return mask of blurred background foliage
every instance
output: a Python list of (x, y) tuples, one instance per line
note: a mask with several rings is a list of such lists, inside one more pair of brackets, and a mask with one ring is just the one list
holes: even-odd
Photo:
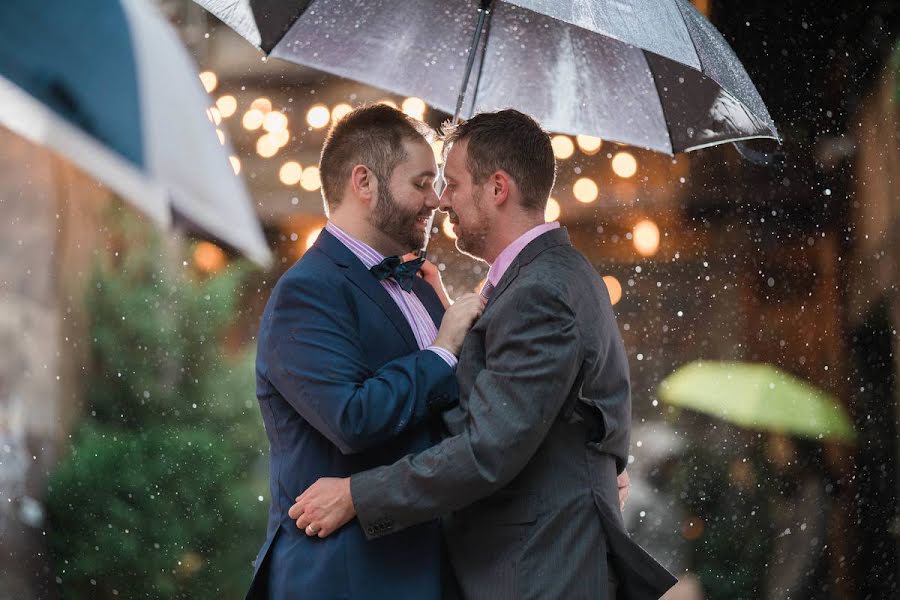
[(240, 315), (241, 291), (251, 273), (249, 265), (238, 260), (215, 274), (202, 274), (169, 257), (184, 254), (185, 247), (163, 247), (155, 233), (133, 218), (117, 217), (116, 229), (122, 233), (118, 246), (96, 261), (86, 303), (90, 316), (91, 368), (83, 376), (85, 416), (71, 436), (71, 451), (52, 474), (47, 501), (50, 552), (61, 584), (60, 591), (65, 598), (110, 598), (120, 596), (181, 598), (240, 598), (248, 586), (258, 543), (264, 534), (268, 502), (266, 460), (267, 444), (254, 395), (254, 347), (227, 348), (226, 335)]

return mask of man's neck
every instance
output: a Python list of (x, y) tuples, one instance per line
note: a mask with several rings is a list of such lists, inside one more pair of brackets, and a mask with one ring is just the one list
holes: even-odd
[(407, 252), (391, 238), (373, 226), (364, 218), (339, 211), (333, 211), (329, 218), (332, 223), (349, 235), (369, 246), (384, 256), (402, 255)]
[(544, 220), (530, 215), (523, 215), (519, 217), (511, 219), (502, 227), (494, 227), (495, 235), (491, 236), (487, 245), (484, 259), (489, 265), (493, 264), (501, 253), (516, 240), (530, 230), (544, 223)]

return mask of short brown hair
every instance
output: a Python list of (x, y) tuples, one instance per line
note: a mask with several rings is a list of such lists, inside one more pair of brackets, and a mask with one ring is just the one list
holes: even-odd
[(410, 140), (420, 140), (427, 143), (434, 133), (427, 125), (408, 116), (399, 110), (384, 104), (371, 104), (356, 108), (331, 127), (326, 137), (321, 153), (319, 166), (323, 197), (329, 209), (340, 205), (343, 190), (354, 166), (362, 164), (368, 167), (385, 186), (395, 167), (407, 157), (402, 142)]
[(475, 184), (481, 184), (492, 174), (498, 170), (506, 171), (516, 182), (522, 194), (522, 206), (528, 210), (544, 210), (556, 176), (556, 163), (549, 136), (532, 117), (513, 109), (507, 109), (496, 112), (482, 113), (456, 125), (445, 124), (442, 131), (446, 149), (455, 142), (467, 140), (467, 165)]

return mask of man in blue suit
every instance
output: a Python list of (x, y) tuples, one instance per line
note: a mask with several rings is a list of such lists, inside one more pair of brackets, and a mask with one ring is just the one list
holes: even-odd
[(376, 105), (356, 109), (333, 127), (323, 146), (320, 169), (329, 222), (313, 246), (276, 284), (263, 315), (258, 338), (257, 395), (270, 446), (271, 504), (266, 539), (259, 553), (248, 598), (348, 598), (439, 599), (441, 591), (440, 533), (437, 522), (426, 523), (371, 543), (356, 521), (329, 538), (318, 538), (315, 531), (299, 531), (287, 513), (296, 493), (322, 477), (343, 477), (395, 461), (439, 441), (439, 414), (459, 399), (454, 369), (463, 337), (484, 306), (476, 294), (464, 296), (446, 311), (434, 288), (416, 274), (422, 260), (403, 262), (399, 257), (424, 246), (432, 214), (439, 202), (432, 185), (438, 173), (424, 126), (391, 107)]

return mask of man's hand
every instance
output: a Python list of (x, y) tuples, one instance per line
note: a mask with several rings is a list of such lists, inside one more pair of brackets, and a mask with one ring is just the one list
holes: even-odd
[(468, 293), (463, 295), (450, 306), (445, 313), (439, 330), (433, 344), (443, 348), (458, 356), (465, 336), (475, 321), (482, 313), (486, 302), (479, 294)]
[(296, 521), (297, 527), (303, 530), (309, 536), (327, 537), (354, 518), (356, 514), (350, 490), (350, 478), (321, 478), (296, 498), (295, 504), (289, 509), (289, 516)]
[[(432, 262), (425, 260), (422, 265), (418, 274), (433, 288), (441, 302), (445, 310), (452, 304), (447, 294), (443, 284), (439, 269)], [(405, 261), (417, 258), (416, 254), (411, 253), (402, 257)]]
[(626, 469), (617, 477), (619, 501), (620, 501), (620, 510), (624, 512), (624, 507), (630, 491), (630, 479)]

